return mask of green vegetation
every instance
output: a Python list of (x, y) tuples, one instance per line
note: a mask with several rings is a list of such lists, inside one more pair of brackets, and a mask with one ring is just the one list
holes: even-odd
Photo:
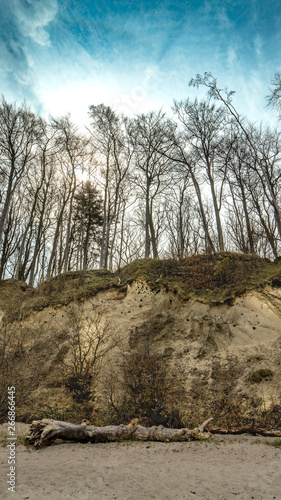
[(277, 438), (272, 441), (267, 441), (266, 444), (272, 446), (277, 447), (281, 447), (281, 438)]
[(48, 300), (48, 305), (55, 306), (65, 305), (73, 301), (79, 301), (84, 300), (96, 294), (96, 293), (118, 285), (118, 279), (114, 274), (109, 271), (101, 269), (102, 270), (73, 271), (61, 274), (40, 284), (37, 290), (34, 298), (41, 296)]
[(259, 369), (251, 374), (249, 378), (250, 381), (254, 383), (259, 383), (263, 381), (261, 380), (271, 380), (273, 376), (273, 374), (272, 370), (268, 369)]
[(140, 259), (133, 262), (114, 273), (104, 270), (71, 271), (57, 276), (42, 283), (35, 289), (13, 279), (0, 281), (0, 309), (7, 313), (8, 321), (18, 318), (20, 307), (24, 317), (32, 311), (38, 311), (48, 306), (59, 307), (74, 301), (83, 301), (99, 292), (114, 288), (124, 292), (127, 285), (135, 281), (145, 282), (152, 290), (157, 291), (163, 289), (178, 295), (183, 300), (194, 298), (203, 302), (214, 303), (223, 303), (250, 290), (262, 288), (267, 284), (275, 286), (281, 286), (281, 261), (278, 259), (274, 262), (253, 255), (225, 252), (212, 255), (198, 255), (179, 260), (171, 259), (162, 260), (148, 259)]
[(263, 287), (267, 284), (281, 286), (281, 263), (278, 259), (274, 262), (252, 255), (223, 252), (213, 255), (198, 255), (179, 260), (170, 259), (164, 260), (143, 259), (137, 260), (120, 270), (119, 274), (122, 282), (131, 282), (135, 280), (141, 280), (145, 282), (154, 290), (165, 289), (176, 294), (184, 300), (195, 298), (204, 302), (223, 303), (252, 289)]
[(178, 428), (183, 427), (180, 411), (180, 407), (186, 395), (178, 373), (170, 368), (165, 359), (160, 354), (151, 354), (147, 351), (146, 346), (139, 346), (139, 348), (126, 353), (120, 352), (118, 363), (120, 367), (121, 377), (116, 376), (116, 372), (113, 370), (110, 376), (104, 381), (104, 413), (103, 417), (104, 423), (109, 425), (113, 423), (118, 425), (124, 423), (129, 423), (132, 419), (137, 418), (140, 424), (148, 426), (155, 425), (161, 425)]
[[(42, 283), (35, 289), (13, 279), (0, 281), (0, 307), (6, 314), (7, 321), (12, 321), (19, 318), (19, 315), (26, 317), (33, 311), (39, 311), (49, 306), (54, 307), (60, 307), (74, 301), (82, 301), (94, 295), (98, 292), (114, 287), (118, 286), (119, 281), (117, 277), (109, 271), (103, 270), (90, 270), (88, 271), (73, 271), (61, 274)], [(25, 293), (20, 290), (25, 285)]]
[(33, 292), (33, 288), (29, 286), (24, 282), (13, 279), (6, 280), (0, 280), (0, 310), (4, 312), (12, 309), (20, 303), (30, 297)]

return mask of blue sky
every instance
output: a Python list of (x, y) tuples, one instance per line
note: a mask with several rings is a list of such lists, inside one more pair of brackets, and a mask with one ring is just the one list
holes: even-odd
[(275, 72), (281, 71), (281, 6), (278, 0), (198, 0), (181, 2), (173, 0), (156, 1), (60, 0), (0, 0), (0, 91), (8, 101), (27, 102), (35, 110), (46, 116), (50, 113), (56, 116), (70, 112), (74, 121), (87, 124), (87, 114), (89, 105), (103, 102), (128, 115), (161, 108), (169, 111), (174, 99), (194, 98), (199, 92), (188, 87), (188, 81), (198, 73), (210, 72), (218, 78), (219, 85), (236, 91), (234, 102), (240, 112), (253, 121), (267, 121), (275, 124), (276, 117), (273, 111), (266, 109), (266, 95)]

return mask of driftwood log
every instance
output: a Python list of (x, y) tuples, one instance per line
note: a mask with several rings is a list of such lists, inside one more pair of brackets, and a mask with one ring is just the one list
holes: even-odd
[(33, 421), (29, 429), (30, 434), (27, 438), (28, 442), (36, 447), (49, 445), (57, 439), (80, 442), (89, 442), (94, 443), (120, 441), (128, 440), (157, 441), (167, 442), (174, 441), (186, 441), (206, 439), (210, 438), (211, 434), (203, 430), (212, 419), (208, 419), (198, 428), (192, 430), (184, 428), (180, 429), (174, 429), (166, 428), (162, 426), (146, 427), (139, 425), (137, 419), (133, 420), (130, 424), (126, 425), (99, 427), (92, 427), (85, 424), (78, 425), (76, 424), (48, 419), (43, 419), (38, 421)]

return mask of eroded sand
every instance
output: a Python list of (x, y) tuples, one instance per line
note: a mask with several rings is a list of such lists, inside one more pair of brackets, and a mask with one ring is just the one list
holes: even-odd
[(1, 476), (0, 481), (0, 499), (29, 500), (47, 499), (52, 500), (68, 499), (119, 500), (142, 500), (146, 499), (169, 500), (197, 499), (204, 500), (229, 500), (233, 499), (262, 500), (281, 499), (281, 449), (266, 444), (266, 439), (246, 436), (221, 438), (214, 436), (211, 442), (171, 443), (117, 443), (103, 444), (57, 443), (48, 448), (37, 450), (17, 445), (16, 458), (16, 470), (17, 478), (16, 493), (7, 492), (8, 453), (6, 445), (0, 447)]

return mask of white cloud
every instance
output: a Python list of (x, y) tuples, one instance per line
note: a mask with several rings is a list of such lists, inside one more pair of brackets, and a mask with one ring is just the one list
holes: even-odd
[(50, 23), (55, 19), (58, 11), (58, 5), (57, 0), (25, 0), (27, 1), (19, 0), (13, 0), (11, 1), (13, 8), (14, 14), (18, 24), (18, 29), (25, 37), (29, 37), (38, 44), (44, 46), (49, 45), (50, 42), (48, 33), (46, 29)]
[(232, 67), (237, 61), (237, 55), (235, 49), (233, 47), (229, 47), (228, 50), (227, 58), (229, 66)]
[(259, 58), (262, 54), (263, 40), (262, 38), (258, 33), (254, 39), (254, 47), (257, 55)]

